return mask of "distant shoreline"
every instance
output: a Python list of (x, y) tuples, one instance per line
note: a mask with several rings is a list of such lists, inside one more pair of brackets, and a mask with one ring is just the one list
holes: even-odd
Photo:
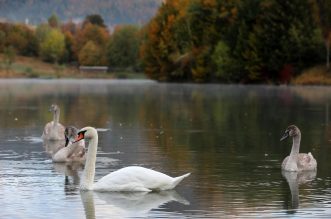
[[(140, 72), (114, 72), (100, 73), (102, 72), (92, 73), (80, 72), (78, 68), (73, 66), (66, 66), (53, 64), (44, 62), (36, 58), (30, 57), (17, 56), (15, 60), (8, 69), (5, 67), (2, 55), (0, 53), (0, 79), (26, 79), (30, 78), (39, 79), (140, 79), (149, 80), (144, 73)], [(331, 72), (326, 70), (325, 66), (317, 66), (306, 70), (299, 76), (294, 78), (287, 84), (292, 85), (331, 85)], [(192, 82), (177, 82), (180, 83), (194, 83)]]
[(137, 72), (131, 72), (127, 71), (117, 72), (109, 72), (105, 73), (99, 72), (90, 73), (84, 72), (80, 72), (78, 68), (74, 66), (58, 65), (44, 62), (36, 58), (30, 57), (18, 56), (15, 60), (9, 67), (5, 65), (2, 55), (0, 53), (0, 78), (4, 79), (7, 78), (35, 78), (46, 79), (69, 78), (89, 78), (112, 79), (118, 78), (139, 79), (146, 79), (145, 73)]

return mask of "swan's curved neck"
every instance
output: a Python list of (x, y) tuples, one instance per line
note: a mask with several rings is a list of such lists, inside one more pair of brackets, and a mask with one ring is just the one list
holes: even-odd
[(95, 172), (95, 166), (97, 150), (98, 140), (98, 136), (97, 134), (92, 137), (94, 138), (89, 139), (88, 146), (88, 150), (87, 157), (81, 183), (79, 187), (83, 190), (92, 190), (94, 180)]
[(289, 156), (289, 158), (286, 164), (285, 169), (291, 171), (297, 171), (298, 169), (297, 163), (298, 159), (300, 144), (301, 137), (300, 132), (299, 134), (293, 137), (293, 142), (291, 152)]
[(60, 112), (59, 108), (58, 110), (54, 111), (53, 118), (53, 125), (56, 126), (59, 122)]
[(291, 150), (290, 157), (294, 157), (296, 158), (298, 156), (300, 147), (301, 135), (299, 132), (297, 135), (293, 137), (292, 149)]

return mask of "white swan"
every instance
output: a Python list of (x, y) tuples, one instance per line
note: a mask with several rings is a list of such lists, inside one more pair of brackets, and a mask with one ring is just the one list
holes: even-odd
[(298, 127), (294, 125), (290, 125), (286, 130), (284, 134), (280, 140), (282, 141), (283, 140), (289, 137), (292, 137), (293, 141), (292, 147), (290, 155), (286, 157), (283, 161), (281, 166), (283, 170), (288, 171), (312, 171), (317, 169), (317, 163), (313, 156), (310, 152), (308, 154), (304, 153), (299, 153), (300, 144), (301, 138), (301, 133)]
[(49, 111), (53, 113), (53, 121), (50, 122), (45, 125), (44, 130), (42, 135), (42, 139), (45, 140), (64, 140), (65, 138), (64, 134), (65, 128), (62, 124), (59, 123), (60, 112), (60, 108), (56, 104), (52, 104), (49, 110)]
[(65, 146), (52, 155), (52, 158), (53, 162), (84, 162), (85, 160), (85, 141), (83, 140), (78, 142), (72, 143), (70, 142), (73, 142), (77, 135), (78, 129), (72, 126), (66, 127), (66, 128), (64, 133), (66, 141)]
[(92, 127), (85, 127), (79, 131), (78, 135), (75, 142), (79, 141), (83, 139), (88, 139), (88, 150), (85, 167), (82, 177), (80, 187), (81, 190), (113, 191), (134, 191), (145, 192), (165, 190), (169, 190), (174, 188), (186, 177), (190, 175), (190, 173), (174, 178), (162, 173), (149, 169), (142, 167), (136, 166), (132, 166), (126, 167), (110, 173), (102, 178), (94, 184), (95, 166), (98, 142), (98, 134), (96, 129)]

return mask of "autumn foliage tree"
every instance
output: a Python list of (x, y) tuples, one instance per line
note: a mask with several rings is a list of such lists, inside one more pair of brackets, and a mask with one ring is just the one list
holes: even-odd
[(182, 1), (169, 0), (163, 3), (156, 15), (148, 24), (144, 41), (141, 48), (141, 55), (146, 74), (151, 78), (159, 80), (174, 81), (189, 80), (199, 82), (206, 82), (211, 81), (257, 83), (269, 81), (278, 83), (285, 73), (287, 79), (297, 74), (303, 69), (320, 62), (321, 32), (314, 17), (315, 13), (312, 9), (316, 1), (325, 2), (321, 0), (249, 0), (245, 1), (239, 0), (202, 0)]
[[(214, 69), (214, 65), (210, 63), (212, 53), (214, 48), (221, 36), (221, 27), (223, 27), (223, 20), (230, 20), (235, 12), (231, 7), (231, 1), (201, 0), (188, 1), (184, 0), (183, 1), (168, 0), (160, 8), (157, 14), (148, 25), (146, 37), (141, 49), (141, 55), (144, 62), (145, 71), (147, 75), (154, 79), (170, 81), (187, 80), (200, 81), (209, 81), (212, 77), (211, 73)], [(224, 10), (225, 6), (229, 7), (227, 15), (219, 14)], [(226, 2), (230, 6), (225, 5)]]
[(101, 57), (102, 65), (106, 65), (107, 63), (103, 60), (107, 60), (106, 55), (107, 44), (109, 40), (109, 34), (106, 28), (88, 22), (81, 28), (83, 29), (78, 30), (74, 38), (74, 43), (73, 47), (74, 51), (76, 57), (83, 56), (79, 53), (81, 53), (83, 48), (85, 47), (87, 43), (91, 42), (100, 49), (99, 55), (103, 57)]
[(267, 81), (278, 82), (284, 76), (287, 80), (299, 72), (304, 68), (318, 62), (320, 56), (318, 54), (321, 43), (319, 32), (312, 17), (309, 1), (295, 0), (274, 1), (270, 0), (259, 1), (255, 0), (248, 0), (240, 4), (238, 8), (238, 20), (235, 21), (232, 26), (233, 33), (228, 33), (229, 37), (225, 38), (226, 42), (229, 47), (230, 51), (228, 55), (231, 61), (228, 65), (219, 66), (217, 72), (227, 69), (227, 77), (233, 82), (241, 81), (245, 82), (256, 83)]
[(78, 59), (80, 65), (89, 66), (96, 66), (105, 65), (106, 63), (105, 55), (102, 48), (101, 48), (92, 41), (88, 41), (80, 51)]
[(16, 53), (21, 55), (32, 56), (37, 54), (37, 41), (34, 33), (32, 29), (24, 25), (18, 24), (8, 24), (4, 34), (5, 35), (4, 42), (5, 47), (13, 47)]
[(173, 80), (172, 74), (177, 75), (174, 71), (175, 67), (175, 61), (180, 55), (176, 43), (174, 29), (176, 22), (176, 18), (179, 13), (181, 5), (177, 1), (173, 0), (168, 0), (167, 3), (162, 5), (159, 10), (156, 16), (152, 19), (148, 25), (147, 32), (141, 48), (141, 54), (144, 65), (145, 73), (151, 78), (156, 79), (162, 81), (169, 81)]
[(67, 22), (62, 24), (61, 26), (61, 30), (63, 33), (65, 37), (65, 48), (64, 61), (70, 63), (77, 61), (77, 57), (75, 56), (75, 52), (74, 48), (75, 44), (75, 36), (78, 31), (78, 26), (71, 20)]
[(62, 59), (65, 52), (65, 38), (63, 34), (60, 30), (56, 29), (51, 29), (46, 35), (40, 45), (40, 55), (43, 60), (57, 63), (59, 61)]
[(110, 68), (121, 69), (137, 69), (139, 64), (138, 61), (139, 49), (140, 39), (139, 28), (135, 26), (131, 25), (125, 25), (116, 27), (111, 36), (108, 45), (107, 54), (108, 60), (108, 64)]
[(329, 69), (330, 43), (331, 39), (330, 23), (330, 5), (329, 0), (165, 0), (161, 5), (155, 16), (151, 19), (149, 23), (141, 28), (130, 26), (119, 26), (109, 33), (102, 17), (96, 14), (87, 16), (83, 22), (79, 24), (73, 22), (61, 23), (54, 14), (49, 18), (48, 23), (38, 25), (36, 29), (22, 24), (12, 24), (0, 23), (0, 52), (4, 52), (6, 48), (12, 48), (17, 55), (40, 56), (43, 60), (52, 62), (75, 63), (82, 65), (103, 65), (122, 69), (142, 67), (147, 77), (160, 81), (243, 83), (287, 83), (293, 76), (297, 76), (304, 69), (325, 62), (326, 52), (326, 65)]
[[(72, 22), (68, 22), (61, 25), (59, 19), (54, 14), (48, 19), (48, 23), (43, 23), (39, 25), (34, 29), (22, 24), (14, 24), (0, 23), (0, 52), (3, 52), (5, 49), (10, 47), (14, 49), (16, 54), (23, 55), (38, 56), (45, 61), (59, 63), (57, 62), (66, 63), (80, 61), (84, 64), (93, 65), (108, 65), (107, 54), (107, 47), (110, 37), (102, 18), (100, 15), (92, 15), (87, 17), (83, 24), (76, 24)], [(92, 56), (90, 58), (86, 56)]]

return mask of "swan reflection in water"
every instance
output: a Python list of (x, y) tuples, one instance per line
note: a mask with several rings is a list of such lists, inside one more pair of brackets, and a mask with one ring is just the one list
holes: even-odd
[[(87, 219), (96, 218), (96, 215), (103, 214), (108, 217), (115, 216), (132, 216), (137, 217), (146, 216), (152, 209), (156, 209), (165, 204), (173, 201), (178, 202), (184, 205), (188, 205), (190, 204), (187, 200), (182, 197), (174, 190), (167, 190), (169, 191), (151, 192), (104, 192), (82, 191), (80, 192), (86, 216)], [(96, 209), (95, 200), (98, 204)], [(102, 211), (98, 211), (98, 209), (102, 209)]]
[(53, 163), (53, 167), (56, 172), (61, 174), (65, 176), (64, 182), (64, 186), (65, 194), (67, 195), (72, 194), (78, 191), (79, 189), (80, 180), (79, 171), (82, 171), (84, 166), (82, 163), (78, 162), (72, 162), (70, 163)]
[(299, 208), (299, 186), (314, 180), (316, 177), (316, 171), (303, 171), (299, 172), (287, 171), (282, 171), (282, 174), (283, 176), (286, 180), (289, 186), (291, 194), (291, 204), (289, 210), (294, 210)]
[(65, 146), (65, 140), (43, 140), (43, 146), (44, 148), (46, 153), (51, 157), (62, 148)]

